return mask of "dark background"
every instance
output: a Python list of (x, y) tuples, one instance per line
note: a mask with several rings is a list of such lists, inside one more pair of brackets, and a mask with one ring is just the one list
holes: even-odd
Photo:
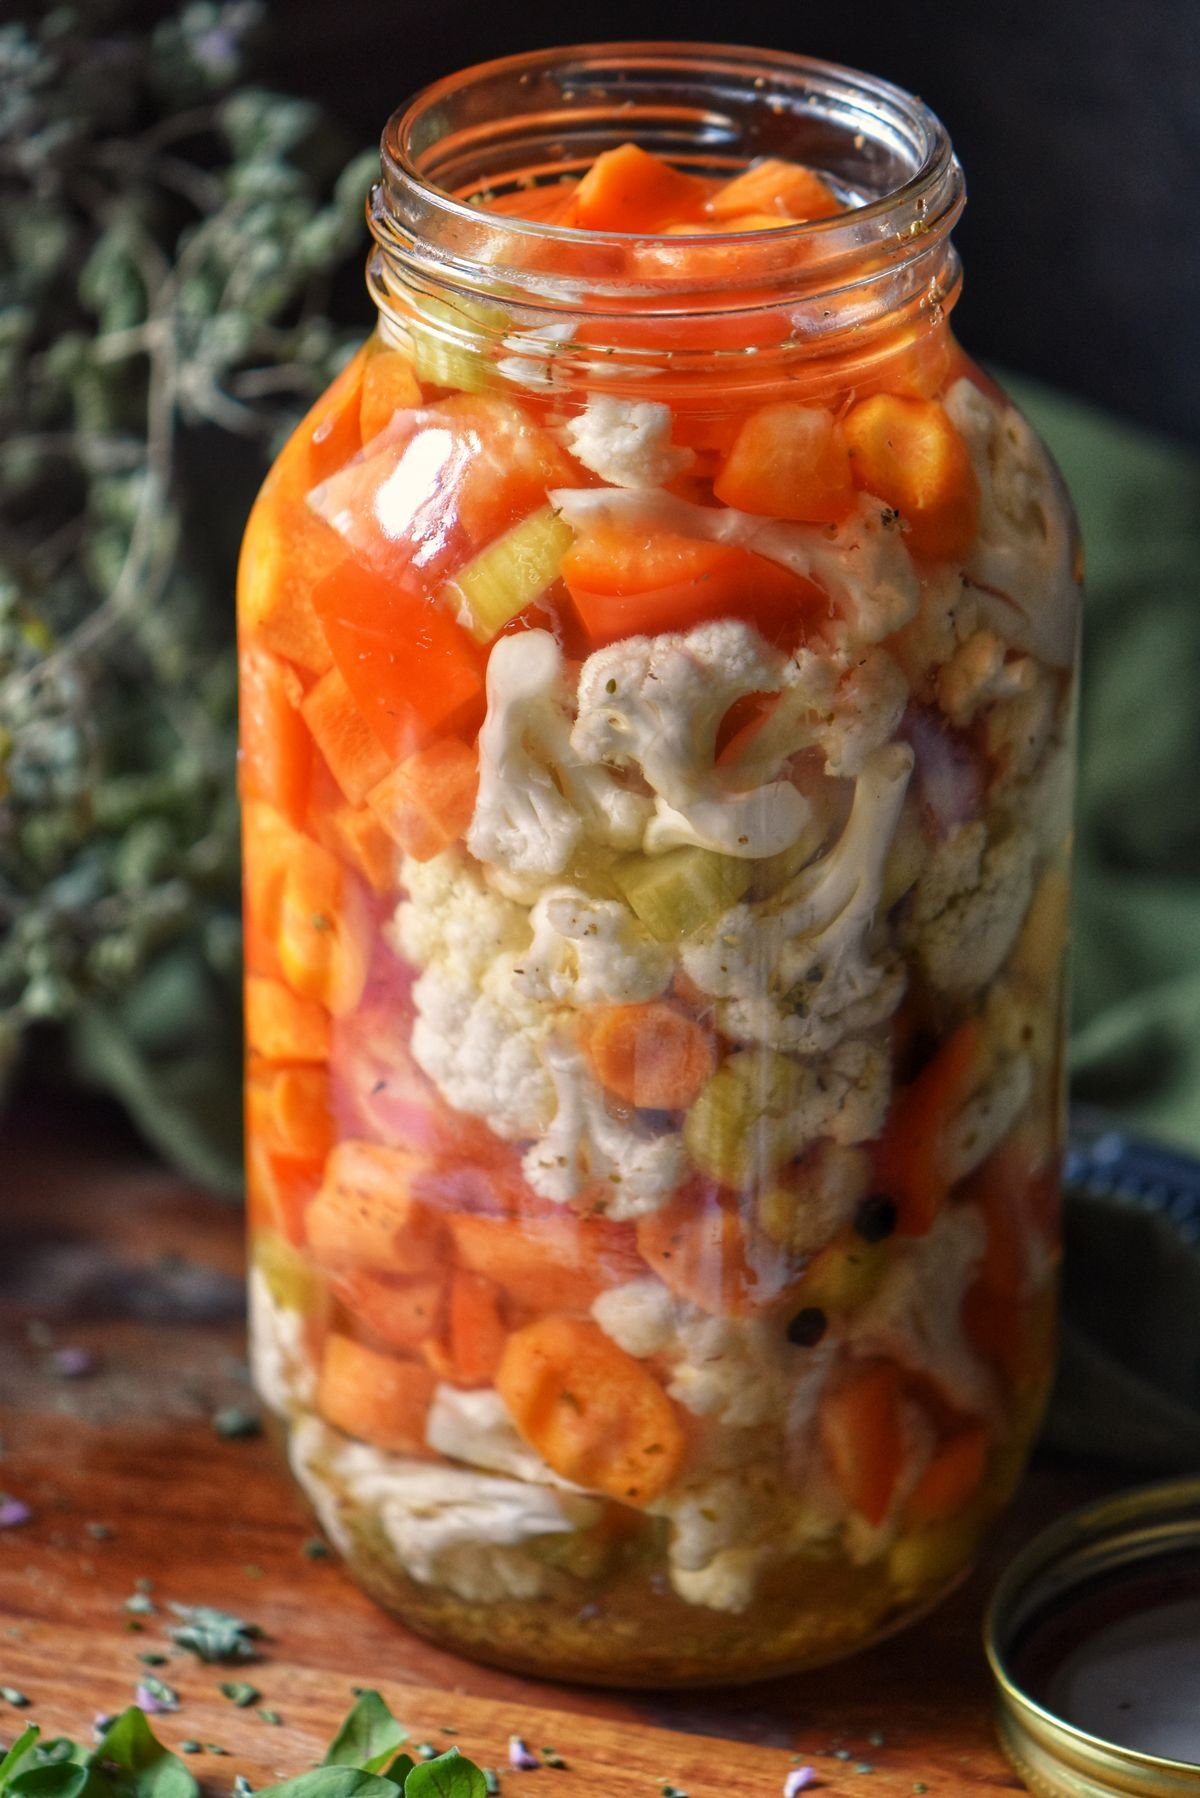
[(716, 38), (800, 51), (858, 65), (914, 89), (943, 117), (966, 169), (970, 202), (958, 236), (968, 277), (957, 325), (971, 351), (1086, 395), (1119, 412), (1200, 442), (1200, 0), (833, 0), (785, 7), (773, 0), (659, 0), (656, 6), (613, 0), (596, 9), (529, 0), (521, 7), (405, 0), (267, 0), (271, 23), (265, 74), (288, 89), (322, 98), (356, 139), (373, 141), (389, 112), (415, 88), (473, 60), (583, 38)]

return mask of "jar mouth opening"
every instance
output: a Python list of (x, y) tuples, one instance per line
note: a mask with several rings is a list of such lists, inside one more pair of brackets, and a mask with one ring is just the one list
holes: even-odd
[(803, 162), (831, 181), (846, 207), (826, 217), (721, 235), (721, 241), (741, 246), (834, 240), (850, 226), (858, 235), (908, 207), (930, 216), (949, 177), (961, 206), (961, 180), (946, 131), (937, 116), (917, 97), (881, 78), (816, 58), (737, 45), (625, 42), (544, 49), (481, 63), (422, 88), (390, 117), (380, 143), (385, 183), (418, 189), (432, 211), (471, 229), (490, 218), (505, 236), (597, 248), (657, 240), (678, 250), (713, 241), (707, 233), (600, 232), (484, 210), (477, 197), (584, 172), (596, 155), (631, 139), (681, 168), (729, 177), (766, 154)]

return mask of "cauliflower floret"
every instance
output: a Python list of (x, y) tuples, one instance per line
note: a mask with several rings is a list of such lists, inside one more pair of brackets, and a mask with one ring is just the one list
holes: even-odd
[(552, 1120), (542, 1138), (527, 1151), (522, 1164), (525, 1177), (537, 1193), (557, 1203), (567, 1203), (594, 1189), (591, 1206), (617, 1222), (632, 1219), (660, 1208), (683, 1177), (684, 1159), (681, 1136), (675, 1130), (653, 1134), (640, 1125), (610, 1115), (605, 1096), (592, 1079), (578, 1051), (568, 1039), (555, 1036), (548, 1039), (541, 1054), (555, 1094)]
[(581, 767), (572, 752), (561, 651), (551, 634), (540, 630), (498, 640), (491, 652), (487, 673), (487, 715), (479, 737), (480, 779), (475, 811), (466, 838), (471, 853), (481, 861), (496, 863), (515, 874), (548, 879), (561, 874), (585, 833), (620, 850), (638, 848), (650, 809), (648, 798), (622, 788), (606, 769)]
[(958, 648), (972, 636), (978, 627), (979, 607), (976, 593), (965, 581), (960, 571), (947, 564), (940, 564), (922, 578), (918, 608), (914, 617), (889, 640), (888, 648), (900, 664), (912, 689), (923, 699), (932, 698), (932, 678), (937, 669), (950, 660)]
[(1028, 1056), (1017, 1053), (1003, 1061), (951, 1122), (946, 1131), (941, 1156), (943, 1170), (952, 1183), (963, 1179), (978, 1167), (1009, 1132), (1029, 1103), (1034, 1087), (1033, 1065)]
[(775, 1557), (771, 1545), (759, 1543), (719, 1550), (707, 1564), (695, 1570), (671, 1565), (671, 1583), (678, 1596), (687, 1603), (726, 1613), (739, 1614), (747, 1609), (753, 1598), (766, 1565)]
[(418, 1583), (443, 1587), (470, 1604), (542, 1597), (548, 1581), (548, 1568), (525, 1546), (531, 1542), (592, 1527), (602, 1517), (602, 1505), (587, 1497), (530, 1483), (386, 1454), (364, 1444), (349, 1444), (314, 1419), (306, 1419), (292, 1430), (290, 1449), (293, 1469), (332, 1539), (344, 1551), (350, 1546), (352, 1519), (373, 1511), (401, 1566)]
[(1019, 690), (990, 705), (983, 721), (983, 740), (993, 767), (993, 793), (1002, 794), (1014, 784), (1032, 777), (1042, 764), (1056, 735), (1066, 729), (1065, 706), (1058, 679), (1045, 669), (1027, 661), (1030, 674)]
[(912, 947), (927, 979), (939, 991), (962, 997), (984, 988), (1000, 969), (1016, 941), (1032, 895), (1036, 844), (1031, 834), (1020, 828), (990, 843), (986, 823), (978, 820), (956, 827), (934, 851), (913, 892), (911, 914), (904, 927), (904, 937)]
[(673, 422), (669, 407), (661, 403), (592, 395), (584, 411), (564, 426), (564, 435), (575, 458), (606, 482), (621, 488), (657, 488), (692, 466), (695, 454), (689, 449), (672, 447), (670, 440)]
[(980, 486), (981, 508), (978, 532), (965, 566), (985, 619), (1009, 643), (1056, 667), (1069, 667), (1074, 657), (1078, 615), (1078, 592), (1072, 577), (1072, 546), (1067, 506), (1054, 470), (1030, 427), (1013, 406), (998, 407), (966, 377), (955, 383), (945, 398), (945, 410), (965, 439)]
[(818, 1142), (803, 1160), (788, 1170), (787, 1177), (765, 1187), (759, 1195), (756, 1206), (758, 1222), (765, 1234), (797, 1258), (814, 1254), (848, 1226), (872, 1187), (872, 1164), (870, 1154), (860, 1147), (847, 1147), (825, 1140)]
[(450, 849), (424, 863), (405, 856), (401, 873), (408, 898), (398, 906), (389, 934), (396, 950), (421, 970), (436, 962), (464, 983), (480, 979), (488, 965), (502, 952), (522, 948), (530, 939), (528, 912), (486, 887), (479, 870), (457, 849)]
[(1007, 645), (994, 631), (983, 627), (962, 643), (939, 672), (936, 683), (939, 705), (955, 726), (964, 727), (972, 722), (980, 708), (997, 701), (1014, 700), (1029, 694), (1036, 685), (1039, 671), (1036, 663), (1028, 656), (1009, 657)]
[(676, 1317), (676, 1304), (670, 1291), (659, 1279), (649, 1276), (606, 1289), (592, 1304), (592, 1316), (608, 1336), (629, 1354), (643, 1358), (662, 1352), (673, 1340)]
[(555, 489), (548, 497), (574, 529), (601, 522), (633, 530), (649, 528), (743, 546), (816, 582), (826, 592), (857, 642), (876, 643), (904, 626), (916, 613), (920, 586), (893, 512), (869, 494), (859, 494), (854, 512), (834, 528), (776, 521), (728, 507), (701, 507), (659, 490)]
[(510, 1141), (538, 1136), (555, 1114), (555, 1086), (541, 1053), (555, 1022), (553, 1013), (538, 1016), (531, 1007), (517, 1012), (511, 958), (500, 957), (488, 970), (481, 985), (444, 974), (439, 963), (428, 968), (412, 987), (417, 1014), (411, 1036), (412, 1057), (453, 1107), (484, 1119), (496, 1134)]
[(971, 1414), (988, 1415), (995, 1397), (991, 1376), (969, 1345), (961, 1323), (963, 1303), (984, 1255), (987, 1233), (983, 1216), (975, 1205), (958, 1205), (945, 1209), (926, 1235), (899, 1243), (882, 1282), (868, 1302), (849, 1318), (846, 1326), (853, 1353), (866, 1357), (881, 1356), (932, 1380), (951, 1404)]
[(801, 873), (779, 897), (760, 903), (741, 902), (682, 946), (681, 959), (691, 980), (716, 999), (719, 1027), (735, 1039), (798, 1053), (823, 1053), (848, 1034), (874, 1026), (895, 1011), (904, 990), (904, 973), (898, 962), (872, 959), (866, 944), (879, 909), (887, 859), (913, 765), (912, 751), (895, 743), (874, 753), (858, 778), (851, 813), (841, 837), (826, 857)]
[(832, 776), (853, 777), (859, 775), (872, 755), (895, 735), (908, 702), (909, 688), (903, 672), (885, 649), (859, 651), (837, 685), (829, 719), (816, 734), (816, 740), (826, 753), (825, 771)]
[(598, 1003), (636, 1003), (655, 999), (669, 986), (674, 968), (671, 952), (655, 940), (621, 900), (597, 898), (569, 885), (545, 889), (532, 910), (533, 939), (513, 977), (520, 992), (534, 999), (580, 1006)]
[(251, 1269), (248, 1287), (248, 1341), (250, 1365), (256, 1390), (271, 1409), (281, 1415), (314, 1403), (316, 1383), (313, 1359), (307, 1339), (306, 1320), (299, 1310), (276, 1303), (261, 1267)]
[(519, 1435), (500, 1395), (489, 1387), (468, 1391), (442, 1382), (436, 1387), (427, 1418), (426, 1444), (437, 1453), (487, 1470), (530, 1482), (577, 1492), (582, 1489), (558, 1475)]
[(789, 781), (771, 781), (747, 791), (736, 791), (715, 767), (717, 730), (733, 702), (748, 694), (780, 691), (787, 678), (787, 658), (771, 648), (752, 627), (739, 620), (719, 620), (685, 633), (626, 639), (597, 651), (584, 664), (579, 681), (577, 717), (570, 744), (584, 762), (638, 768), (656, 796), (656, 815), (646, 831), (645, 848), (652, 853), (680, 843), (692, 843), (738, 857), (765, 857), (792, 846), (812, 815), (809, 802)]

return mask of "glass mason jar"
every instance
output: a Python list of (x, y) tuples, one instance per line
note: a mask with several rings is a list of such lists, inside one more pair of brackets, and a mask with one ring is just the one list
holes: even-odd
[(376, 330), (279, 456), (249, 522), (240, 584), (253, 1361), (260, 1393), (285, 1426), (292, 1469), (358, 1581), (419, 1632), (482, 1659), (564, 1678), (657, 1685), (750, 1678), (839, 1656), (915, 1616), (958, 1580), (1020, 1475), (1052, 1370), (1078, 557), (1068, 499), (1032, 430), (950, 336), (962, 178), (942, 126), (918, 101), (883, 82), (821, 63), (741, 49), (622, 45), (536, 53), (486, 65), (428, 89), (389, 123), (371, 209)]

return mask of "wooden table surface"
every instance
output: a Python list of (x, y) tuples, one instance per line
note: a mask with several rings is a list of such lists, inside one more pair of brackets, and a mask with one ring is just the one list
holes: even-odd
[[(263, 1657), (247, 1674), (284, 1721), (277, 1727), (219, 1697), (217, 1683), (230, 1675), (179, 1652), (158, 1672), (180, 1691), (181, 1711), (155, 1720), (163, 1739), (223, 1743), (238, 1759), (197, 1756), (188, 1763), (213, 1791), (227, 1791), (234, 1770), (258, 1782), (299, 1771), (316, 1760), (357, 1684), (378, 1685), (417, 1736), (503, 1768), (509, 1732), (558, 1750), (569, 1770), (503, 1775), (504, 1798), (569, 1798), (582, 1793), (659, 1793), (669, 1783), (698, 1798), (778, 1793), (798, 1754), (828, 1791), (858, 1798), (895, 1798), (925, 1789), (932, 1798), (1019, 1785), (993, 1743), (987, 1673), (978, 1641), (984, 1596), (1002, 1561), (1050, 1517), (1117, 1484), (1120, 1474), (1039, 1462), (981, 1569), (934, 1616), (908, 1633), (829, 1669), (747, 1687), (685, 1694), (603, 1692), (537, 1682), (473, 1665), (422, 1643), (360, 1596), (333, 1561), (309, 1558), (313, 1527), (266, 1439), (221, 1441), (210, 1422), (218, 1406), (251, 1403), (243, 1359), (240, 1225), (236, 1213), (185, 1186), (86, 1115), (66, 1134), (60, 1119), (22, 1117), (0, 1147), (0, 1488), (33, 1507), (30, 1523), (0, 1531), (0, 1684), (25, 1690), (32, 1704), (20, 1716), (0, 1702), (0, 1740), (28, 1719), (86, 1739), (94, 1716), (131, 1702), (144, 1652), (164, 1649), (162, 1616), (130, 1617), (124, 1602), (147, 1580), (154, 1602), (212, 1603), (259, 1623), (267, 1634)], [(84, 1348), (96, 1358), (93, 1372), (67, 1378), (54, 1350)]]

